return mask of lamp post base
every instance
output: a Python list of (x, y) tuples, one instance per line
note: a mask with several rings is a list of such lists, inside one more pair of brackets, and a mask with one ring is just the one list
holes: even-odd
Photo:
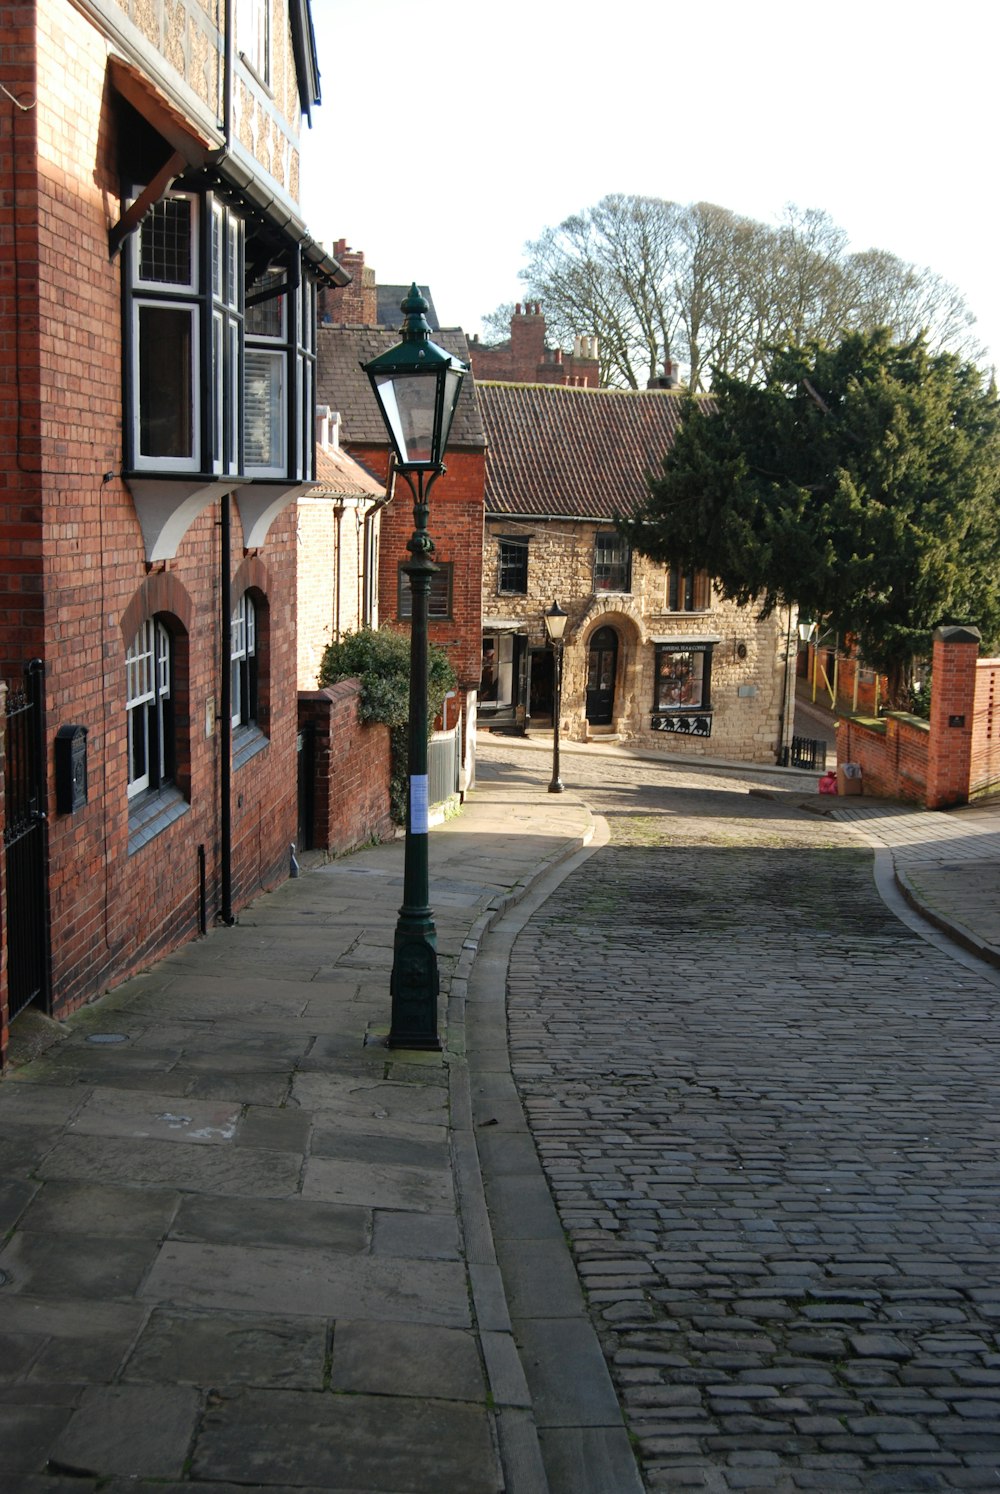
[(564, 784), (557, 778), (549, 783), (548, 790), (549, 793), (562, 793), (564, 790)]
[(394, 955), (390, 986), (391, 1002), (391, 1027), (387, 1042), (387, 1047), (440, 1051), (442, 1046), (437, 1027), (437, 1004), (439, 985), (435, 930), (428, 911), (414, 918), (401, 911), (394, 938)]

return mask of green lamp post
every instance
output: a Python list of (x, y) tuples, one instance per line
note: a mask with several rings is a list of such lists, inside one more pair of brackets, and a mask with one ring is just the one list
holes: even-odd
[(444, 470), (443, 457), (467, 366), (430, 340), (426, 303), (415, 283), (400, 307), (405, 316), (401, 344), (362, 365), (370, 380), (395, 456), (396, 468), (409, 487), (414, 499), (414, 531), (407, 545), (409, 559), (402, 568), (412, 589), (408, 735), (408, 778), (403, 897), (395, 930), (391, 991), (390, 1047), (440, 1050), (436, 1007), (439, 987), (435, 925), (429, 903), (428, 824), (428, 617), (434, 546), (427, 529), (430, 490)]

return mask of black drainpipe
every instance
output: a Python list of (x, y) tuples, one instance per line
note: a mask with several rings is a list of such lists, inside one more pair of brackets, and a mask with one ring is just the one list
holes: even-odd
[(220, 523), (220, 564), (221, 644), (220, 715), (220, 916), (223, 923), (231, 926), (234, 922), (232, 907), (232, 728), (231, 620), (232, 616), (231, 551), (231, 494), (225, 493), (221, 500)]

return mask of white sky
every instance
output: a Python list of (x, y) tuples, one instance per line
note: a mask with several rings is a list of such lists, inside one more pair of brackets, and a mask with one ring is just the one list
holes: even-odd
[(658, 196), (684, 203), (703, 199), (772, 222), (787, 202), (824, 209), (848, 232), (853, 249), (878, 247), (938, 272), (962, 290), (993, 360), (1000, 366), (1000, 225), (997, 116), (1000, 9), (993, 0), (840, 0), (837, 5), (788, 0), (714, 0), (626, 0), (589, 6), (558, 0), (312, 0), (324, 100), (303, 136), (303, 212), (311, 233), (329, 246), (343, 236), (385, 283), (429, 283), (442, 324), (478, 331), (480, 317), (502, 302), (523, 300), (523, 243), (613, 191)]

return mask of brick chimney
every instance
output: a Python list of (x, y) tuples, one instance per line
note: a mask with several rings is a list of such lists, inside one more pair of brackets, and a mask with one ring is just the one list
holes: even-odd
[(518, 302), (510, 324), (511, 360), (513, 367), (513, 378), (528, 381), (533, 378), (537, 366), (544, 361), (545, 343), (545, 321), (540, 311), (540, 303), (527, 303), (523, 308)]
[(664, 363), (664, 370), (662, 374), (651, 376), (647, 384), (647, 390), (666, 390), (680, 388), (680, 381), (677, 366), (671, 359), (668, 350)]
[(318, 319), (321, 324), (325, 322), (340, 325), (354, 325), (375, 326), (378, 320), (376, 275), (374, 269), (365, 266), (363, 252), (349, 249), (345, 239), (339, 239), (333, 247), (333, 256), (352, 277), (349, 286), (334, 289), (325, 287), (318, 294)]

